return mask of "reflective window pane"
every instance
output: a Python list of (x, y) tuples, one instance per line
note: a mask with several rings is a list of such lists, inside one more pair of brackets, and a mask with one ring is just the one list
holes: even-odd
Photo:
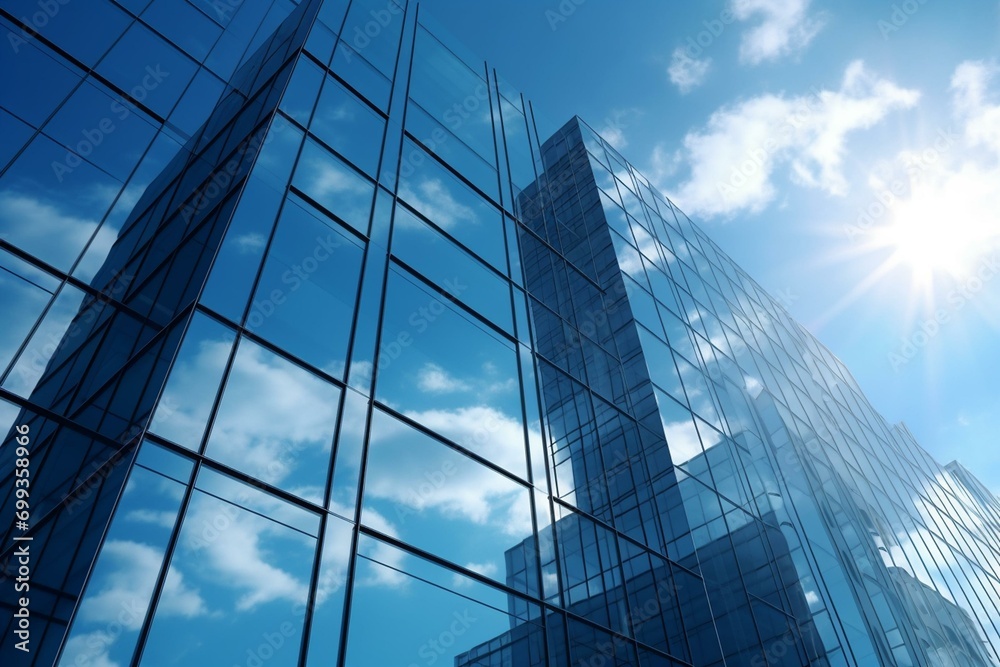
[[(162, 567), (168, 542), (179, 512), (185, 489), (184, 485), (142, 466), (136, 466), (132, 472), (90, 577), (86, 592), (74, 617), (59, 664), (64, 667), (86, 664), (94, 665), (129, 664)], [(182, 578), (174, 577), (175, 586), (161, 605), (165, 616), (197, 615), (207, 613), (204, 600), (197, 588), (190, 587)]]
[(310, 197), (341, 220), (363, 233), (367, 233), (374, 192), (374, 185), (332, 154), (311, 140), (307, 140), (302, 152), (292, 183)]
[(139, 665), (187, 664), (198, 665), (246, 664), (248, 652), (271, 665), (293, 667), (298, 664), (303, 621), (317, 541), (314, 535), (292, 527), (296, 524), (317, 523), (318, 517), (237, 481), (212, 479), (221, 475), (203, 468), (185, 515)]
[(506, 273), (505, 238), (500, 211), (489, 203), (414, 143), (407, 139), (404, 143), (402, 163), (400, 169), (399, 196), (433, 223), (451, 235), (502, 272)]
[(336, 663), (345, 611), (344, 605), (347, 589), (347, 572), (353, 552), (353, 529), (351, 524), (334, 516), (328, 516), (320, 559), (320, 570), (316, 585), (315, 602), (312, 612), (312, 627), (308, 641), (307, 664), (311, 667), (323, 667)]
[[(544, 665), (544, 641), (540, 625), (528, 619), (529, 615), (508, 614), (508, 595), (456, 573), (430, 563), (370, 537), (362, 537), (359, 545), (345, 665), (352, 667), (367, 667), (375, 665), (514, 665), (532, 667)], [(392, 641), (385, 641), (387, 628), (392, 628)], [(413, 600), (419, 600), (419, 613), (414, 613)], [(529, 617), (536, 618), (540, 612), (533, 607)]]
[(437, 230), (403, 206), (397, 206), (393, 226), (393, 253), (423, 275), (509, 332), (513, 333), (513, 323), (510, 304), (510, 289), (506, 281), (453, 243)]
[(246, 322), (247, 328), (330, 374), (340, 378), (344, 373), (347, 349), (357, 297), (363, 251), (362, 242), (313, 207), (290, 197), (286, 202), (272, 240)]
[(377, 169), (385, 125), (385, 120), (332, 77), (326, 76), (310, 131), (348, 160), (374, 178)]
[(482, 62), (477, 63), (478, 70), (473, 70), (471, 66), (460, 59), (433, 35), (421, 26), (417, 31), (412, 77), (409, 91), (412, 99), (477, 153), (492, 166), (496, 165), (492, 120), (489, 102), (489, 89), (481, 74)]
[(205, 453), (212, 458), (316, 503), (322, 503), (330, 462), (333, 435), (341, 390), (246, 339), (240, 343), (222, 398)]
[(234, 333), (214, 320), (200, 313), (196, 313), (182, 343), (150, 426), (150, 431), (193, 450), (199, 449), (211, 409), (225, 370), (235, 337)]
[[(362, 510), (362, 523), (402, 539), (413, 545), (525, 592), (537, 592), (537, 578), (529, 582), (523, 575), (515, 581), (505, 567), (505, 552), (532, 535), (531, 511), (528, 488), (511, 480), (380, 411), (376, 411), (371, 430), (366, 471), (365, 498)], [(537, 566), (528, 569), (537, 577)], [(462, 540), (455, 540), (454, 535), (463, 535)]]
[(519, 476), (526, 476), (525, 444), (516, 355), (513, 345), (460, 311), (442, 296), (434, 294), (395, 268), (389, 273), (375, 396), (418, 422)]

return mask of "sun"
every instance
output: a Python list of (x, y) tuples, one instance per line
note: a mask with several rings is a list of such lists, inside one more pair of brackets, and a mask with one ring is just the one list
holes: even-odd
[(929, 287), (936, 283), (954, 281), (974, 272), (978, 259), (997, 233), (997, 221), (987, 221), (979, 214), (954, 203), (922, 197), (899, 203), (891, 209), (891, 221), (879, 229), (874, 243), (889, 252), (888, 264), (909, 269), (916, 287)]

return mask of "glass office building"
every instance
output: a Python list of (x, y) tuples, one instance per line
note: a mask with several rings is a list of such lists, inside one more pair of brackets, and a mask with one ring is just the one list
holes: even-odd
[(865, 399), (847, 369), (620, 155), (579, 119), (551, 125), (487, 64), (468, 53), (415, 5), (386, 0), (87, 0), (3, 0), (0, 178), (0, 425), (7, 435), (0, 453), (1, 664), (110, 667), (131, 665), (352, 666), (1000, 665), (1000, 503), (966, 468), (935, 463), (902, 425), (888, 425)]

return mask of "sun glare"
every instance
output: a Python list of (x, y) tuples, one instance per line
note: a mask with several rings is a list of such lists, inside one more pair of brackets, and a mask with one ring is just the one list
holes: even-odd
[(892, 253), (888, 262), (908, 268), (918, 286), (929, 286), (939, 279), (954, 280), (974, 272), (978, 259), (998, 230), (995, 221), (986, 221), (972, 211), (968, 212), (922, 199), (899, 204), (892, 211), (893, 221), (884, 227), (877, 244)]

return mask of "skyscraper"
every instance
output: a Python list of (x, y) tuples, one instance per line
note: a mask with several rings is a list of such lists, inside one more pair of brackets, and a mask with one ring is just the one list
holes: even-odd
[(889, 426), (870, 406), (843, 365), (581, 119), (548, 126), (528, 101), (418, 10), (385, 0), (242, 3), (236, 0), (102, 2), (29, 4), (0, 10), (6, 33), (3, 115), (6, 142), (0, 183), (0, 293), (7, 321), (1, 348), (0, 413), (8, 436), (0, 453), (4, 570), (0, 606), (10, 611), (0, 652), (6, 664), (45, 665), (1000, 665), (1000, 503), (963, 467), (935, 463), (902, 426)]

